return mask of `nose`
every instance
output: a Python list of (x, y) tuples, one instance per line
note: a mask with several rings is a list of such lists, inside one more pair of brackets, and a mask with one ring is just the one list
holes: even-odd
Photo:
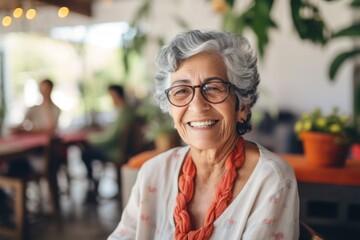
[(204, 97), (201, 92), (201, 87), (199, 86), (195, 86), (194, 89), (194, 96), (192, 100), (189, 104), (189, 110), (200, 112), (208, 110), (210, 108), (210, 104), (209, 103)]

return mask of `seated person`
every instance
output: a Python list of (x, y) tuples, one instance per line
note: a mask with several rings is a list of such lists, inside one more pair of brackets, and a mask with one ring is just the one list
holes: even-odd
[(174, 148), (162, 153), (146, 162), (140, 169), (128, 202), (122, 214), (121, 221), (107, 240), (134, 239), (234, 239), (254, 240), (267, 239), (289, 239), (294, 240), (299, 238), (299, 201), (297, 183), (293, 169), (280, 157), (258, 144), (245, 139), (244, 134), (251, 130), (251, 109), (255, 104), (258, 94), (257, 89), (260, 79), (257, 67), (257, 59), (247, 39), (227, 32), (209, 31), (195, 31), (180, 33), (167, 45), (162, 48), (157, 57), (157, 64), (159, 71), (156, 75), (156, 88), (155, 95), (161, 108), (172, 115), (175, 127), (186, 146)]
[[(39, 87), (39, 91), (42, 96), (42, 102), (40, 105), (36, 105), (28, 109), (22, 122), (19, 126), (11, 129), (12, 134), (37, 133), (43, 133), (53, 135), (56, 130), (58, 126), (58, 122), (61, 111), (59, 107), (52, 101), (51, 96), (52, 91), (54, 86), (53, 82), (49, 79), (45, 79), (40, 82)], [(42, 161), (38, 161), (39, 158), (43, 158), (44, 154), (44, 150), (40, 148), (30, 154), (25, 158), (21, 157), (12, 161), (9, 165), (6, 175), (16, 177), (23, 177), (35, 170), (43, 168)], [(65, 155), (64, 151), (59, 152), (59, 154)]]
[(106, 126), (104, 130), (100, 132), (95, 132), (89, 135), (87, 141), (82, 150), (82, 160), (83, 160), (87, 170), (87, 176), (90, 182), (90, 191), (96, 190), (96, 184), (95, 180), (93, 176), (92, 161), (94, 160), (107, 161), (117, 161), (121, 159), (123, 153), (120, 152), (121, 137), (126, 128), (132, 123), (135, 118), (135, 112), (132, 107), (128, 105), (125, 96), (123, 87), (119, 85), (111, 85), (108, 87), (108, 91), (111, 96), (117, 112), (116, 120)]
[(59, 117), (61, 111), (59, 107), (55, 105), (51, 98), (51, 94), (54, 86), (53, 82), (49, 79), (45, 79), (40, 82), (39, 90), (43, 98), (42, 103), (29, 108), (26, 113), (24, 119), (21, 124), (17, 127), (12, 129), (12, 133), (46, 133), (51, 134), (57, 129)]

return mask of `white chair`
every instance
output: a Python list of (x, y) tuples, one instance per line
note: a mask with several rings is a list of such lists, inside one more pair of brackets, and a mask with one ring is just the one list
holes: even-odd
[(121, 167), (121, 191), (122, 191), (121, 195), (122, 199), (122, 207), (123, 209), (126, 205), (129, 199), (131, 192), (132, 188), (135, 183), (139, 169), (130, 167), (128, 167), (125, 165)]

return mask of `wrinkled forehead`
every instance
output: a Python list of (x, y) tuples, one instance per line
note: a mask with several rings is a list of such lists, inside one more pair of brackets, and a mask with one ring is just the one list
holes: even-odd
[(203, 82), (207, 79), (212, 78), (219, 78), (225, 80), (227, 79), (227, 69), (224, 62), (223, 58), (218, 53), (212, 52), (202, 52), (188, 58), (181, 63), (176, 70), (170, 74), (170, 84), (176, 81), (190, 81)]

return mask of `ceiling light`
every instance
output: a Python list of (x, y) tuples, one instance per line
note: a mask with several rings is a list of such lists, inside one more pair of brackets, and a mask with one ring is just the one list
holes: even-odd
[(27, 10), (26, 14), (26, 18), (30, 20), (34, 19), (36, 16), (36, 10), (34, 9), (30, 9), (28, 10)]
[(58, 11), (58, 15), (60, 18), (64, 18), (68, 16), (69, 12), (69, 8), (65, 7), (61, 7), (61, 9), (60, 7)]
[(20, 18), (21, 17), (23, 13), (23, 9), (21, 8), (16, 8), (15, 10), (14, 8), (13, 15), (15, 18)]
[(5, 16), (2, 20), (2, 24), (4, 27), (8, 27), (10, 24), (11, 26), (12, 20), (13, 19), (9, 16)]

